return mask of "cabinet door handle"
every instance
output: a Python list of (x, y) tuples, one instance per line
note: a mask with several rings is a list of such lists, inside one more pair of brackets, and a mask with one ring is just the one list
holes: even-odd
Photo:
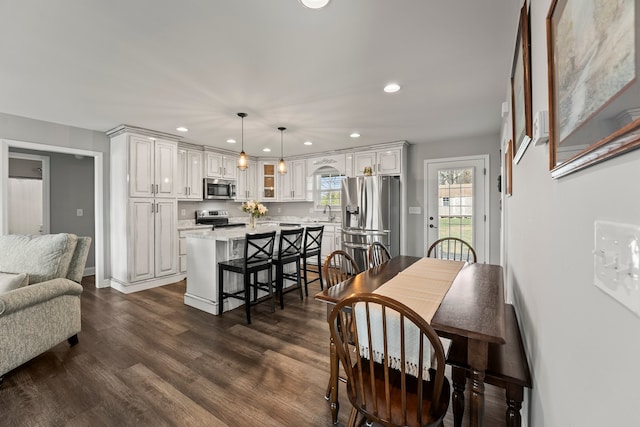
[(154, 186), (156, 187), (155, 194), (158, 194), (159, 190), (159, 185), (157, 184)]
[(151, 194), (154, 194), (154, 184), (151, 184)]
[(219, 174), (222, 175), (222, 168), (223, 167), (219, 166)]

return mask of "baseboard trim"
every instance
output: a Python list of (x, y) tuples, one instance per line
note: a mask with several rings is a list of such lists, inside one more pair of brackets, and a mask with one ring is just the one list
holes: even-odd
[(109, 280), (111, 287), (122, 293), (128, 294), (145, 290), (178, 282), (186, 277), (184, 274), (175, 274), (177, 275), (166, 276), (159, 278), (131, 283), (127, 283), (121, 282), (113, 278)]

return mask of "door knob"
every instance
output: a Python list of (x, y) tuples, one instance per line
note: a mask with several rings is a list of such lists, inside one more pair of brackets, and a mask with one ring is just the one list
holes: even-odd
[(432, 223), (431, 225), (430, 223), (429, 228), (438, 228), (436, 227), (435, 227)]

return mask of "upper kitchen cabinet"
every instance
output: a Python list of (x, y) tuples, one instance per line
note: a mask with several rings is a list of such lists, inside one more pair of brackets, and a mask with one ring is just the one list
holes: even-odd
[(307, 199), (306, 184), (306, 160), (292, 160), (287, 162), (287, 173), (280, 176), (280, 201), (303, 201)]
[(176, 194), (179, 200), (203, 200), (203, 152), (201, 148), (180, 144), (178, 148), (178, 168), (177, 187)]
[(258, 179), (259, 183), (258, 187), (259, 191), (258, 199), (261, 201), (278, 201), (276, 168), (277, 162), (275, 161), (260, 161), (258, 164)]
[(370, 168), (372, 174), (377, 175), (400, 175), (402, 171), (402, 148), (389, 148), (384, 150), (356, 152), (354, 155), (354, 171), (356, 176), (360, 176), (365, 175), (365, 169)]
[(307, 159), (307, 168), (306, 172), (307, 176), (312, 176), (318, 169), (329, 166), (337, 170), (337, 173), (343, 175), (348, 175), (347, 170), (346, 159), (345, 154), (332, 154), (334, 155), (329, 155), (310, 158)]
[(245, 201), (257, 199), (257, 172), (258, 165), (256, 161), (249, 160), (247, 168), (244, 170), (237, 170), (236, 201)]
[(237, 169), (237, 157), (232, 155), (224, 155), (224, 154), (207, 151), (205, 153), (205, 177), (209, 178), (213, 178), (236, 179), (237, 177), (236, 173)]
[(123, 134), (113, 139), (111, 150), (120, 150), (128, 148), (128, 158), (122, 160), (128, 160), (124, 164), (128, 165), (129, 187), (129, 197), (152, 197), (169, 198), (176, 197), (177, 153), (177, 142), (130, 134)]

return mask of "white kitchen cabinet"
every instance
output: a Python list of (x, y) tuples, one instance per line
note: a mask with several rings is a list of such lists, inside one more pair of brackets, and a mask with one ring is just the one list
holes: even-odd
[(132, 282), (175, 274), (177, 269), (176, 227), (177, 217), (177, 201), (167, 199), (153, 199), (131, 198), (129, 204), (131, 219), (129, 223), (129, 235), (130, 253), (128, 270), (129, 274), (127, 279)]
[(333, 226), (325, 225), (324, 227), (321, 248), (321, 259), (323, 263), (326, 257), (330, 254), (336, 249), (335, 240), (335, 227)]
[(356, 152), (354, 155), (354, 172), (356, 176), (363, 176), (365, 167), (370, 167), (374, 175), (400, 175), (402, 171), (402, 148), (392, 148), (383, 150), (373, 151)]
[(344, 175), (348, 177), (355, 177), (353, 165), (354, 161), (354, 153), (346, 153), (345, 156), (345, 171)]
[(276, 172), (277, 168), (276, 166), (277, 162), (275, 161), (260, 161), (258, 164), (258, 188), (259, 192), (258, 196), (258, 200), (263, 201), (278, 201), (278, 193)]
[(178, 164), (178, 172), (176, 196), (181, 200), (203, 200), (203, 174), (202, 169), (203, 155), (202, 151), (179, 147), (177, 152)]
[(236, 201), (245, 201), (257, 199), (257, 178), (256, 180), (258, 169), (257, 162), (249, 160), (247, 168), (243, 171), (239, 170), (237, 172)]
[(237, 157), (235, 156), (224, 155), (220, 153), (210, 152), (205, 152), (205, 176), (208, 178), (213, 178), (236, 179), (237, 161)]
[(177, 140), (169, 140), (174, 136), (144, 129), (122, 126), (107, 133), (111, 139), (110, 209), (111, 287), (125, 293), (133, 292), (175, 282), (178, 276), (177, 235), (177, 205), (176, 192), (178, 181)]
[(171, 198), (176, 196), (177, 156), (177, 142), (135, 135), (126, 135), (129, 155), (127, 160), (129, 177), (129, 197), (166, 197)]
[(283, 175), (279, 175), (280, 186), (280, 201), (303, 201), (307, 199), (306, 182), (306, 160), (293, 160), (288, 162), (287, 163), (287, 173)]

